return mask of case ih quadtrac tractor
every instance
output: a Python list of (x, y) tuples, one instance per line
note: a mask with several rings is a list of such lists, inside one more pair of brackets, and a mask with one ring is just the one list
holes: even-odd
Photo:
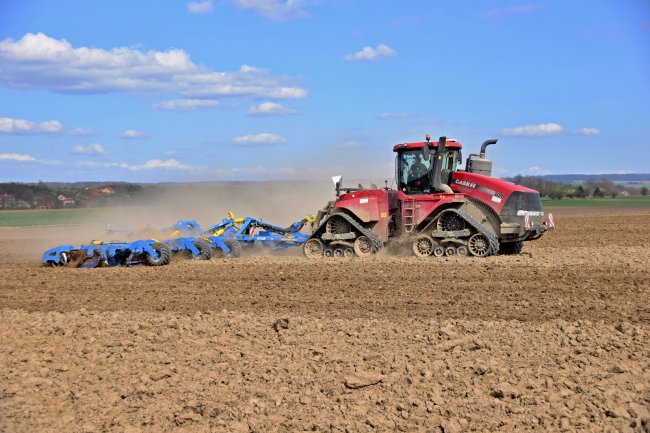
[(341, 176), (334, 178), (337, 199), (318, 213), (314, 231), (303, 247), (306, 257), (326, 257), (371, 256), (386, 246), (410, 244), (415, 256), (469, 255), (483, 257), (498, 254), (515, 254), (522, 251), (523, 242), (538, 239), (548, 230), (553, 228), (552, 214), (545, 222), (539, 192), (491, 176), (492, 163), (485, 155), (487, 145), (496, 144), (496, 139), (483, 142), (479, 153), (468, 156), (464, 170), (457, 170), (457, 166), (462, 160), (461, 143), (441, 137), (438, 142), (431, 142), (428, 133), (425, 141), (395, 145), (397, 190), (389, 188), (377, 189), (352, 188), (341, 186)]

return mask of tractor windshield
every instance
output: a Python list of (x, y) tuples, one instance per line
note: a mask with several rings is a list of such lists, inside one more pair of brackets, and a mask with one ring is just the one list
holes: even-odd
[[(422, 158), (422, 151), (418, 149), (399, 151), (396, 161), (396, 167), (399, 189), (406, 194), (427, 194), (431, 193), (431, 177), (432, 173), (431, 168), (433, 156), (427, 161)], [(451, 172), (456, 171), (460, 151), (456, 149), (449, 149), (444, 152), (441, 177), (442, 183), (449, 184), (450, 176)]]
[(432, 158), (427, 161), (422, 158), (422, 151), (418, 149), (414, 150), (402, 151), (398, 153), (396, 161), (397, 167), (396, 166), (399, 189), (407, 194), (421, 194), (430, 193), (431, 189), (429, 176)]

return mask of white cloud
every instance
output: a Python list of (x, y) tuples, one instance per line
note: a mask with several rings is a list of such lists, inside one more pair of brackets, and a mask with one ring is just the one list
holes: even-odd
[(507, 128), (501, 129), (501, 134), (508, 136), (533, 137), (538, 137), (556, 135), (563, 133), (563, 128), (560, 124), (554, 123), (543, 123), (545, 124), (532, 125), (528, 125), (511, 128)]
[(60, 122), (55, 120), (37, 122), (23, 119), (5, 118), (0, 118), (0, 133), (11, 134), (54, 134), (62, 132), (62, 126)]
[(201, 99), (179, 99), (177, 100), (172, 100), (164, 101), (153, 106), (154, 109), (167, 110), (194, 111), (203, 108), (208, 108), (217, 106), (219, 102), (215, 100)]
[(384, 57), (392, 57), (397, 55), (397, 52), (395, 50), (384, 44), (381, 44), (374, 48), (366, 46), (356, 53), (344, 56), (344, 59), (348, 61), (374, 61)]
[(77, 145), (73, 147), (73, 152), (77, 154), (94, 155), (105, 154), (106, 152), (105, 148), (99, 143), (94, 143), (87, 146)]
[(153, 159), (145, 162), (144, 164), (138, 165), (123, 163), (98, 163), (94, 161), (79, 161), (76, 165), (81, 167), (96, 168), (120, 168), (135, 172), (159, 169), (174, 170), (193, 170), (200, 169), (200, 167), (184, 164), (174, 159), (163, 160)]
[(304, 8), (305, 0), (233, 0), (234, 4), (243, 9), (248, 9), (256, 12), (269, 19), (279, 21), (304, 17), (308, 15)]
[(295, 114), (296, 110), (292, 108), (286, 107), (280, 104), (272, 102), (264, 102), (250, 108), (247, 115), (256, 116), (268, 116), (288, 114)]
[(517, 15), (522, 15), (529, 14), (538, 10), (542, 8), (542, 5), (538, 3), (531, 3), (525, 4), (512, 6), (504, 8), (494, 9), (487, 12), (483, 15), (487, 18), (496, 19), (508, 16)]
[(574, 131), (575, 136), (576, 135), (591, 136), (595, 136), (600, 135), (601, 131), (599, 129), (595, 128), (591, 128), (587, 127), (588, 128), (580, 128)]
[(530, 166), (525, 172), (525, 174), (533, 176), (540, 176), (548, 174), (550, 174), (549, 170), (542, 169), (541, 167), (537, 166)]
[(94, 131), (90, 129), (80, 128), (74, 128), (68, 131), (69, 135), (78, 136), (88, 136), (93, 135), (96, 133)]
[(140, 165), (136, 165), (120, 164), (119, 167), (127, 169), (133, 171), (137, 171), (158, 169), (179, 170), (192, 170), (194, 167), (190, 165), (181, 163), (175, 159), (161, 160), (156, 159), (152, 160), (147, 160), (144, 164)]
[(212, 0), (205, 0), (203, 1), (192, 1), (187, 4), (187, 8), (188, 12), (195, 14), (200, 14), (211, 13), (214, 9), (213, 5)]
[(0, 153), (0, 160), (10, 160), (22, 162), (26, 162), (37, 161), (35, 160), (37, 159), (32, 156), (27, 154), (7, 153)]
[(385, 120), (400, 119), (409, 117), (409, 113), (399, 112), (383, 112), (376, 116), (376, 119), (381, 120)]
[(28, 33), (19, 40), (5, 39), (0, 42), (0, 84), (13, 88), (26, 89), (47, 89), (54, 92), (65, 93), (148, 92), (165, 92), (178, 93), (187, 98), (210, 98), (226, 96), (251, 96), (273, 98), (303, 98), (308, 94), (305, 89), (295, 84), (296, 80), (289, 77), (273, 75), (267, 70), (244, 65), (236, 72), (220, 72), (193, 63), (188, 53), (181, 49), (170, 49), (166, 51), (143, 50), (126, 47), (119, 47), (108, 50), (97, 48), (84, 47), (74, 48), (68, 41), (52, 38), (42, 33)]
[(141, 131), (136, 130), (132, 129), (127, 129), (121, 134), (121, 138), (128, 139), (141, 139), (146, 138), (149, 136), (147, 134)]
[(238, 144), (245, 145), (270, 144), (278, 144), (286, 142), (285, 138), (277, 134), (269, 133), (259, 133), (257, 134), (253, 134), (238, 136), (233, 139), (233, 142)]

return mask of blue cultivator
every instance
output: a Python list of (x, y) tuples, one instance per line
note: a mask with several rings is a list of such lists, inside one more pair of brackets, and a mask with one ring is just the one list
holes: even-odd
[(306, 223), (315, 221), (312, 217), (306, 217), (294, 223), (289, 227), (285, 228), (262, 221), (251, 217), (241, 218), (235, 218), (231, 212), (228, 212), (228, 216), (219, 223), (207, 229), (203, 234), (209, 234), (208, 239), (215, 244), (219, 239), (235, 240), (244, 247), (259, 246), (265, 247), (275, 250), (299, 246), (309, 238), (309, 235), (300, 232)]
[(166, 244), (151, 240), (140, 240), (132, 242), (116, 242), (106, 243), (94, 241), (89, 244), (77, 248), (71, 245), (65, 245), (50, 249), (43, 254), (42, 259), (43, 264), (53, 266), (64, 266), (90, 268), (105, 266), (133, 266), (143, 264), (154, 266), (160, 266), (168, 264), (171, 259), (171, 250)]
[[(310, 236), (300, 232), (306, 223), (314, 221), (313, 217), (306, 217), (285, 228), (250, 217), (236, 218), (229, 211), (227, 217), (219, 223), (204, 230), (196, 220), (182, 220), (161, 233), (167, 240), (160, 242), (153, 240), (138, 240), (130, 242), (114, 242), (106, 243), (94, 241), (87, 245), (79, 247), (64, 245), (51, 249), (44, 253), (42, 260), (45, 265), (79, 267), (90, 268), (104, 266), (131, 266), (143, 264), (154, 266), (166, 265), (171, 261), (172, 253), (183, 253), (196, 259), (208, 260), (215, 255), (223, 257), (240, 257), (243, 248), (258, 246), (275, 250), (301, 246)], [(112, 232), (120, 231), (108, 228)]]

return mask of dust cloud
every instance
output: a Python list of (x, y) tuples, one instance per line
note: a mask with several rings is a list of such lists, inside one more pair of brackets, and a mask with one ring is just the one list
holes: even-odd
[(5, 240), (13, 246), (10, 250), (0, 252), (0, 262), (38, 260), (45, 251), (56, 246), (67, 244), (76, 246), (86, 244), (93, 240), (100, 240), (106, 242), (136, 240), (129, 234), (141, 231), (156, 231), (171, 226), (180, 220), (197, 220), (204, 228), (216, 224), (226, 217), (229, 210), (237, 217), (251, 216), (282, 227), (288, 226), (307, 215), (313, 215), (335, 197), (334, 188), (331, 181), (320, 182), (306, 181), (270, 181), (266, 182), (225, 182), (170, 184), (145, 187), (136, 204), (97, 208), (81, 224), (65, 226), (18, 228), (0, 228), (0, 239)]

